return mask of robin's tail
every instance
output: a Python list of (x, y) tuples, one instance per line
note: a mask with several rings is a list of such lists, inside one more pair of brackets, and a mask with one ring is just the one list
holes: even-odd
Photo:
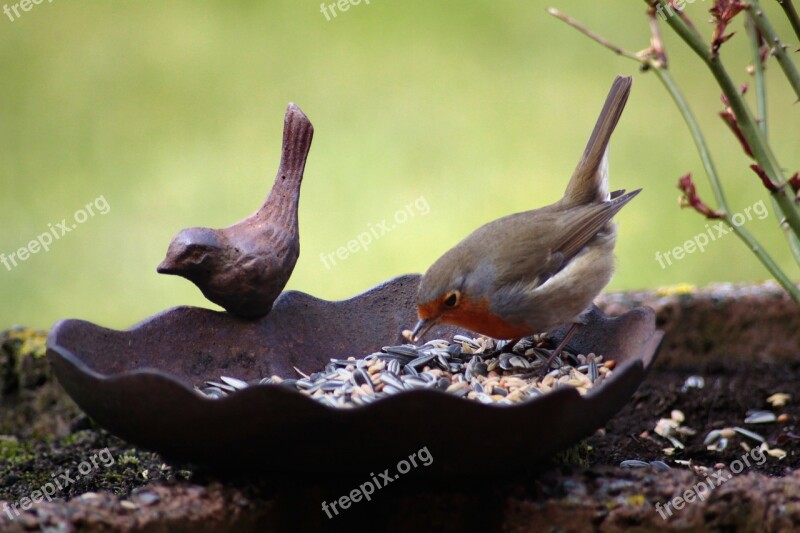
[(609, 199), (608, 171), (608, 163), (607, 158), (609, 141), (627, 101), (632, 83), (632, 78), (617, 76), (614, 81), (587, 145), (566, 189), (562, 202), (567, 205), (592, 203)]

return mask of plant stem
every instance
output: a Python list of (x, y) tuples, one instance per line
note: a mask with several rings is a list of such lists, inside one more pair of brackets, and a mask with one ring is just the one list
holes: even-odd
[(734, 232), (750, 249), (757, 257), (797, 305), (800, 305), (800, 291), (797, 286), (786, 275), (777, 264), (761, 246), (759, 242), (742, 226), (736, 226), (727, 221)]
[[(772, 193), (778, 204), (786, 222), (795, 234), (800, 237), (800, 212), (793, 199), (786, 194), (787, 183), (780, 166), (750, 111), (734, 83), (719, 59), (719, 54), (713, 54), (698, 35), (679, 16), (668, 16), (666, 21), (682, 39), (708, 66), (728, 100), (739, 126), (753, 153), (754, 158), (770, 179), (779, 189)], [(668, 6), (668, 0), (654, 0), (663, 8)], [(650, 0), (644, 0), (649, 6), (653, 5)]]
[(723, 192), (720, 179), (708, 149), (705, 139), (693, 114), (667, 69), (654, 66), (653, 70), (677, 105), (691, 133), (710, 183), (719, 208), (723, 213), (723, 218), (735, 233), (748, 247), (796, 303), (800, 306), (800, 290), (786, 275), (770, 255), (744, 227), (733, 224), (728, 205)]
[(800, 99), (800, 74), (789, 56), (771, 24), (757, 0), (750, 0), (747, 10), (763, 35), (769, 46), (773, 47), (773, 53), (799, 99)]
[(642, 60), (637, 54), (624, 49), (612, 43), (594, 32), (576, 20), (556, 9), (551, 7), (547, 9), (548, 13), (573, 27), (591, 39), (615, 53), (622, 56), (636, 61), (641, 62)]
[(733, 224), (731, 218), (720, 180), (703, 135), (695, 118), (682, 94), (666, 68), (665, 61), (656, 60), (646, 54), (633, 54), (613, 44), (570, 17), (551, 7), (548, 12), (576, 29), (591, 39), (618, 54), (638, 62), (645, 68), (654, 71), (675, 102), (688, 126), (711, 184), (718, 205), (724, 213), (723, 218), (735, 233), (748, 247), (798, 306), (800, 306), (800, 290), (786, 275), (770, 255), (744, 227)]
[(751, 15), (746, 20), (746, 27), (751, 43), (751, 48), (753, 60), (753, 72), (755, 83), (755, 89), (757, 104), (758, 116), (756, 119), (761, 129), (765, 140), (768, 138), (766, 97), (764, 71), (764, 66), (760, 55), (761, 41), (757, 27)]
[(785, 12), (798, 39), (800, 39), (800, 18), (793, 4), (792, 0), (777, 0), (778, 2)]
[[(750, 11), (746, 20), (746, 27), (751, 43), (751, 47), (753, 62), (756, 98), (759, 117), (757, 119), (765, 139), (768, 137), (767, 118), (766, 92), (764, 72), (764, 65), (762, 62), (760, 53), (762, 42), (752, 11)], [(790, 249), (796, 262), (800, 265), (800, 240), (791, 230), (786, 224), (781, 224), (781, 228), (789, 244)], [(780, 213), (780, 207), (775, 197), (770, 195), (772, 205), (774, 213)]]
[(676, 104), (690, 131), (708, 178), (719, 209), (724, 212), (726, 221), (729, 214), (729, 210), (718, 173), (711, 157), (707, 144), (700, 128), (688, 104), (667, 69), (655, 68), (653, 70)]

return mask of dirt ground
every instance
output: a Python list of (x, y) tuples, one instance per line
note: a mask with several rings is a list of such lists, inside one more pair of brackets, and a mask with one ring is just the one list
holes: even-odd
[[(800, 411), (800, 368), (798, 364), (715, 365), (705, 369), (682, 370), (654, 368), (631, 402), (600, 431), (585, 441), (592, 448), (586, 457), (589, 466), (618, 466), (624, 460), (663, 461), (673, 468), (689, 469), (686, 465), (676, 464), (676, 460), (691, 460), (694, 464), (712, 467), (718, 463), (729, 464), (747, 453), (742, 443), (758, 448), (757, 441), (736, 434), (723, 451), (708, 451), (703, 441), (710, 430), (738, 426), (762, 434), (771, 448), (784, 449), (787, 453), (784, 459), (768, 456), (760, 465), (751, 458), (752, 470), (774, 476), (786, 475), (800, 466), (800, 432), (796, 428)], [(178, 465), (167, 464), (157, 454), (136, 449), (99, 428), (94, 428), (86, 417), (80, 416), (75, 421), (68, 436), (60, 439), (20, 439), (6, 435), (0, 442), (4, 463), (0, 470), (0, 500), (17, 501), (37, 489), (55, 473), (71, 467), (75, 472), (82, 461), (107, 449), (114, 460), (113, 464), (99, 456), (98, 463), (89, 474), (60, 490), (58, 496), (67, 499), (89, 491), (108, 491), (126, 498), (136, 489), (150, 484), (175, 483), (197, 479), (197, 473)], [(672, 445), (653, 431), (659, 418), (669, 418), (672, 410), (680, 410), (685, 416), (684, 425), (697, 433), (682, 440), (686, 448), (668, 455), (663, 452)], [(788, 415), (786, 423), (747, 424), (743, 422), (748, 410), (766, 410)], [(788, 393), (792, 399), (781, 409), (773, 409), (765, 399), (777, 392)], [(705, 380), (704, 388), (682, 388), (688, 377), (701, 375)], [(217, 478), (200, 473), (206, 481)], [(582, 468), (584, 465), (574, 465), (569, 469)], [(30, 473), (44, 473), (40, 477)]]
[[(700, 465), (711, 466), (717, 463), (730, 463), (747, 453), (742, 443), (757, 449), (757, 441), (737, 434), (731, 438), (723, 451), (709, 451), (703, 441), (711, 430), (735, 427), (742, 427), (763, 436), (770, 448), (784, 449), (787, 453), (783, 460), (769, 455), (761, 466), (751, 459), (753, 470), (774, 476), (786, 475), (799, 467), (797, 421), (800, 414), (800, 363), (763, 363), (747, 365), (739, 361), (725, 364), (713, 363), (702, 368), (686, 369), (663, 369), (657, 366), (634, 395), (633, 401), (607, 424), (605, 430), (587, 440), (594, 450), (591, 463), (595, 465), (615, 465), (627, 459), (637, 459), (645, 461), (661, 460), (676, 468), (682, 466), (673, 464), (675, 460), (690, 460)], [(658, 418), (669, 418), (673, 410), (680, 410), (686, 418), (682, 425), (694, 430), (697, 434), (681, 439), (686, 449), (675, 451), (674, 455), (666, 456), (663, 450), (672, 446), (653, 431)], [(785, 423), (744, 424), (746, 413), (751, 410), (763, 410), (788, 415)], [(783, 408), (773, 408), (766, 399), (776, 393), (787, 393), (791, 398)], [(704, 388), (684, 388), (687, 379), (693, 376), (703, 376)]]
[[(591, 450), (579, 449), (589, 464), (552, 464), (534, 477), (528, 474), (489, 489), (495, 499), (513, 495), (519, 502), (530, 504), (572, 497), (578, 485), (596, 486), (597, 478), (640, 480), (643, 474), (618, 468), (623, 460), (660, 461), (684, 473), (679, 489), (707, 477), (676, 461), (687, 461), (710, 468), (731, 464), (747, 453), (741, 443), (756, 447), (756, 441), (737, 435), (731, 438), (724, 451), (708, 451), (703, 443), (708, 431), (741, 425), (765, 437), (769, 446), (787, 451), (783, 459), (766, 455), (761, 465), (751, 457), (752, 468), (743, 467), (742, 476), (756, 471), (772, 476), (790, 475), (800, 464), (797, 451), (796, 423), (800, 414), (800, 381), (792, 378), (800, 373), (800, 365), (772, 364), (745, 365), (732, 363), (700, 369), (663, 369), (656, 365), (631, 402), (601, 430), (585, 441)], [(126, 513), (137, 516), (136, 522), (164, 515), (161, 499), (185, 510), (204, 498), (213, 498), (224, 516), (231, 501), (245, 500), (257, 516), (275, 500), (292, 500), (292, 506), (283, 508), (282, 513), (316, 513), (314, 520), (329, 525), (318, 507), (322, 499), (332, 500), (356, 484), (357, 479), (339, 481), (282, 479), (253, 481), (222, 479), (218, 476), (190, 470), (181, 465), (166, 464), (157, 454), (136, 449), (92, 425), (84, 416), (77, 417), (68, 435), (60, 439), (34, 438), (17, 440), (8, 436), (0, 442), (4, 460), (0, 469), (0, 500), (17, 503), (69, 469), (69, 478), (75, 477), (79, 464), (93, 455), (113, 458), (113, 463), (100, 461), (88, 474), (58, 490), (54, 500), (90, 505), (92, 512), (82, 516), (80, 524), (122, 527)], [(684, 412), (684, 425), (697, 433), (682, 438), (685, 448), (668, 455), (663, 451), (672, 445), (653, 431), (659, 418), (669, 418), (673, 410)], [(348, 524), (363, 512), (372, 516), (391, 501), (423, 498), (412, 478), (406, 486), (378, 496), (379, 504), (350, 515), (338, 525)], [(48, 521), (58, 523), (59, 509), (55, 508), (16, 515), (11, 525), (36, 527)], [(448, 485), (435, 491), (438, 498), (454, 498), (465, 506), (473, 498), (483, 499), (487, 493)], [(764, 409), (788, 415), (786, 423), (744, 424), (743, 420), (750, 409)], [(792, 399), (781, 409), (773, 409), (765, 399), (778, 391), (789, 394)], [(675, 481), (651, 466), (640, 470), (655, 479), (656, 488), (661, 475), (666, 487)], [(705, 387), (682, 389), (688, 378), (703, 374)], [(258, 521), (291, 521), (286, 514), (281, 519), (261, 517)], [(646, 511), (657, 519), (658, 513), (651, 508)], [(658, 496), (644, 497), (654, 504)]]

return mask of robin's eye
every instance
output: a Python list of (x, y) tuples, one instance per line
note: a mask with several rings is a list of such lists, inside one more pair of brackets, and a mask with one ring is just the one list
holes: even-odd
[(455, 307), (458, 303), (460, 294), (459, 291), (451, 291), (446, 297), (443, 303), (447, 307), (451, 308)]

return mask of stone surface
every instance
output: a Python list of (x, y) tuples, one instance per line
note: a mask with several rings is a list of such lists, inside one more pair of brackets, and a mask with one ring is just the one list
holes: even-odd
[(679, 366), (693, 365), (697, 362), (735, 358), (745, 361), (795, 361), (800, 355), (800, 309), (775, 282), (765, 282), (761, 284), (719, 284), (700, 289), (687, 285), (650, 291), (603, 294), (596, 303), (609, 315), (621, 314), (634, 307), (645, 305), (656, 309), (658, 327), (666, 332), (658, 360), (658, 365)]
[(63, 436), (67, 434), (71, 421), (81, 412), (56, 381), (45, 357), (46, 332), (19, 327), (0, 333), (0, 435), (12, 434), (21, 439), (48, 436)]

